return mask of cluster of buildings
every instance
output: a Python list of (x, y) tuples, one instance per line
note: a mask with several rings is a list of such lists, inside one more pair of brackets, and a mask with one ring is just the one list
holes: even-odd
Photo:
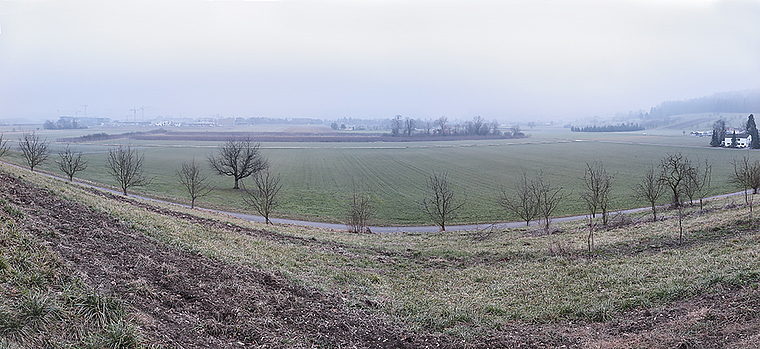
[[(752, 136), (744, 130), (739, 128), (727, 127), (726, 130), (726, 136), (721, 140), (720, 147), (731, 147), (733, 142), (735, 137), (736, 141), (736, 148), (746, 148), (751, 146)], [(711, 137), (713, 132), (714, 131), (693, 131), (689, 134), (696, 137)]]

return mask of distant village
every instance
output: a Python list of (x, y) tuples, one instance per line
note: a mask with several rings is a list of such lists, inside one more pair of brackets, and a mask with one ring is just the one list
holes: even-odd
[(160, 117), (153, 120), (129, 120), (125, 121), (111, 120), (110, 118), (88, 117), (60, 116), (58, 121), (55, 122), (48, 120), (43, 124), (43, 128), (48, 129), (78, 129), (101, 126), (117, 127), (124, 126), (146, 126), (169, 127), (222, 127), (245, 126), (259, 124), (324, 124), (323, 120), (306, 118), (289, 118), (285, 119), (279, 118), (257, 117), (244, 118), (242, 117), (209, 117), (187, 118), (169, 118), (168, 120)]

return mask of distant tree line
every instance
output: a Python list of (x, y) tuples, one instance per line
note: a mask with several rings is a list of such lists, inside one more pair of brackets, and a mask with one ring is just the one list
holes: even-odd
[(77, 121), (78, 120), (68, 117), (66, 118), (62, 117), (56, 122), (53, 122), (49, 120), (46, 120), (43, 125), (43, 129), (49, 129), (53, 130), (60, 129), (86, 129), (88, 126), (80, 126)]
[(518, 137), (524, 135), (518, 127), (514, 127), (509, 130), (502, 131), (498, 122), (495, 120), (488, 122), (480, 116), (473, 117), (472, 120), (461, 122), (457, 121), (452, 123), (446, 116), (442, 116), (437, 119), (430, 119), (424, 120), (420, 119), (404, 118), (400, 115), (397, 115), (391, 120), (390, 135), (394, 137), (403, 136), (409, 137), (414, 136), (511, 136)]
[(659, 118), (676, 115), (700, 113), (717, 113), (721, 112), (732, 113), (752, 112), (760, 109), (760, 91), (754, 91), (750, 92), (732, 92), (720, 93), (709, 96), (677, 101), (666, 101), (651, 109), (645, 116), (645, 118)]
[(614, 125), (596, 126), (598, 125), (580, 127), (578, 126), (572, 126), (571, 129), (572, 132), (616, 132), (637, 131), (644, 130), (644, 127), (637, 123), (622, 123), (618, 125)]
[(124, 138), (129, 138), (149, 134), (154, 134), (167, 133), (167, 131), (163, 129), (157, 129), (144, 132), (130, 132), (118, 134), (99, 133), (84, 135), (77, 137), (59, 138), (55, 141), (60, 142), (72, 143), (85, 142), (107, 140), (117, 139)]
[(681, 119), (676, 115), (706, 113), (735, 113), (754, 112), (760, 109), (760, 91), (746, 91), (744, 92), (730, 92), (720, 93), (709, 96), (677, 101), (665, 101), (647, 111), (643, 110), (631, 111), (627, 113), (618, 113), (613, 120), (627, 121), (628, 120), (638, 119), (641, 125), (647, 128), (654, 128), (671, 124), (679, 121)]
[(241, 125), (272, 124), (310, 124), (317, 125), (325, 123), (322, 119), (304, 118), (282, 118), (260, 117), (252, 117), (246, 118), (242, 117), (238, 117), (234, 120), (237, 125)]

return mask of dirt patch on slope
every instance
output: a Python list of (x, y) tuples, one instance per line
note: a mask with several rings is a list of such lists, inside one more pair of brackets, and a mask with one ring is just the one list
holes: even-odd
[(252, 345), (270, 347), (410, 347), (427, 346), (426, 341), (441, 342), (433, 338), (420, 338), (360, 309), (347, 308), (341, 298), (294, 285), (280, 276), (261, 272), (244, 266), (228, 264), (161, 243), (127, 227), (106, 213), (95, 211), (73, 202), (61, 199), (46, 190), (28, 185), (2, 173), (2, 194), (9, 201), (23, 208), (27, 216), (23, 227), (34, 232), (65, 260), (85, 282), (102, 292), (115, 295), (127, 301), (134, 308), (137, 318), (152, 342), (178, 348), (228, 348)]
[[(465, 340), (440, 334), (410, 332), (407, 327), (390, 319), (369, 304), (365, 307), (356, 307), (339, 296), (296, 285), (279, 275), (223, 262), (158, 242), (129, 227), (107, 214), (58, 197), (47, 190), (33, 186), (5, 173), (0, 173), (0, 196), (22, 209), (26, 215), (22, 228), (34, 233), (56, 251), (75, 273), (94, 288), (125, 300), (134, 309), (134, 316), (151, 343), (177, 348), (302, 347), (411, 348), (437, 347), (452, 348), (632, 348), (641, 347), (664, 348), (698, 348), (751, 347), (760, 341), (760, 295), (756, 289), (736, 289), (674, 303), (659, 309), (640, 309), (617, 315), (609, 321), (600, 323), (568, 322), (549, 324), (512, 323), (474, 339)], [(129, 200), (123, 200), (143, 209), (221, 228), (238, 231), (242, 228)], [(265, 231), (240, 231), (284, 240), (292, 238)]]

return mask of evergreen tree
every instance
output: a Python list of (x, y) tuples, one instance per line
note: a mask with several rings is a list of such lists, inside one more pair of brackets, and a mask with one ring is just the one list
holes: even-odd
[(712, 139), (710, 145), (713, 147), (719, 147), (725, 138), (726, 136), (726, 131), (725, 120), (719, 118), (713, 125), (713, 132)]
[(736, 133), (734, 130), (731, 140), (731, 143), (729, 147), (732, 148), (738, 148), (738, 143)]
[(752, 136), (750, 147), (753, 149), (760, 149), (760, 137), (758, 134), (758, 130), (754, 118), (753, 114), (750, 114), (746, 125), (746, 129), (748, 134)]

